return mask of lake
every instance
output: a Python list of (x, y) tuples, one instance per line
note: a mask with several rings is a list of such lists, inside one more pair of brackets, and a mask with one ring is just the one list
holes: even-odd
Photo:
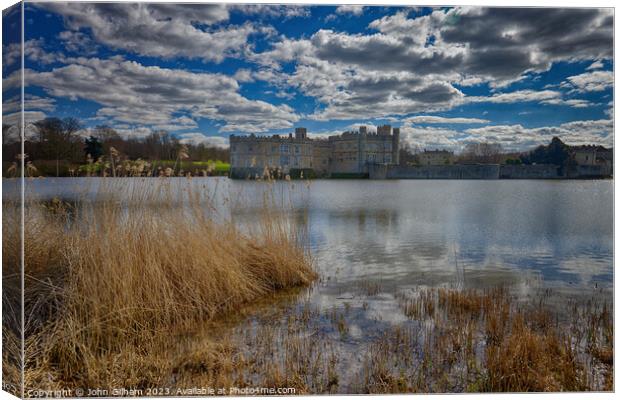
[[(609, 180), (480, 180), (328, 180), (281, 182), (269, 185), (263, 182), (231, 180), (224, 178), (192, 178), (190, 185), (219, 199), (228, 198), (234, 200), (238, 219), (251, 219), (253, 212), (262, 206), (261, 195), (271, 191), (296, 215), (303, 215), (297, 221), (307, 225), (311, 247), (324, 280), (331, 283), (324, 288), (325, 293), (344, 290), (359, 281), (376, 280), (390, 292), (411, 286), (435, 286), (449, 284), (474, 288), (502, 284), (518, 286), (525, 290), (530, 286), (555, 287), (577, 292), (600, 288), (611, 288), (613, 284), (613, 181)], [(43, 199), (55, 197), (67, 198), (95, 192), (101, 178), (47, 178), (26, 180), (26, 197)], [(136, 182), (146, 185), (156, 181), (143, 178), (117, 178), (119, 195)], [(4, 179), (3, 184), (4, 198), (14, 197), (17, 181)], [(188, 183), (183, 177), (173, 180), (181, 188)]]

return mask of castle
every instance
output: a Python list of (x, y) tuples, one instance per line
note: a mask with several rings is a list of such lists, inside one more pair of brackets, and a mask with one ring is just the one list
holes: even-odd
[(247, 178), (262, 177), (266, 171), (278, 171), (283, 174), (295, 176), (302, 173), (306, 176), (363, 176), (369, 174), (369, 165), (380, 164), (399, 164), (399, 145), (400, 129), (385, 125), (377, 127), (377, 132), (369, 132), (366, 126), (360, 126), (358, 131), (349, 131), (323, 139), (313, 139), (308, 137), (306, 128), (301, 127), (295, 128), (295, 132), (285, 136), (275, 135), (269, 136), (243, 135), (245, 136), (230, 135), (230, 144), (231, 178)]

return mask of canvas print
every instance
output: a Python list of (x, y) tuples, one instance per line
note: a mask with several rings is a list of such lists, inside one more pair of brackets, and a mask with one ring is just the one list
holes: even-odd
[(521, 392), (614, 392), (613, 206), (614, 127), (614, 9), (604, 8), (274, 4), (22, 1), (2, 11), (2, 388), (17, 397), (119, 397)]

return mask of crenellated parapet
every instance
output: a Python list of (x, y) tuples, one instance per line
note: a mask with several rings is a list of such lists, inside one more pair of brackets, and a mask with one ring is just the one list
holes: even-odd
[(333, 135), (326, 138), (309, 138), (306, 129), (301, 127), (296, 128), (294, 134), (265, 136), (253, 134), (247, 135), (230, 135), (231, 167), (247, 170), (249, 168), (280, 168), (284, 171), (296, 169), (313, 169), (321, 175), (328, 175), (332, 173), (357, 174), (368, 174), (368, 166), (372, 164), (391, 164), (398, 163), (399, 141), (399, 128), (393, 128), (389, 125), (378, 126), (376, 132), (369, 131), (366, 126), (360, 126), (357, 131), (346, 131), (339, 135)]

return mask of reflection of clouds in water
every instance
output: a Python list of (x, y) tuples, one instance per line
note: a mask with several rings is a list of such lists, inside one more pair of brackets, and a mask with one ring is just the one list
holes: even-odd
[(356, 339), (360, 339), (363, 337), (363, 333), (361, 328), (356, 324), (350, 324), (349, 326), (349, 330), (348, 334), (353, 338)]
[(602, 259), (594, 259), (590, 257), (582, 255), (570, 259), (564, 260), (560, 263), (558, 269), (563, 272), (576, 277), (582, 285), (594, 284), (594, 282), (604, 282), (610, 284), (612, 283), (612, 272), (609, 267), (609, 261)]
[(369, 320), (385, 322), (392, 324), (399, 324), (408, 321), (408, 319), (399, 308), (397, 302), (393, 299), (388, 300), (376, 300), (368, 303), (368, 307), (365, 313), (365, 319)]
[[(466, 285), (484, 285), (502, 281), (509, 283), (518, 282), (521, 275), (540, 275), (547, 281), (576, 281), (583, 286), (596, 279), (611, 280), (613, 248), (613, 181), (439, 181), (411, 180), (407, 181), (329, 180), (313, 181), (309, 186), (301, 182), (279, 182), (271, 183), (210, 178), (195, 178), (190, 181), (181, 178), (166, 181), (175, 193), (188, 186), (231, 207), (235, 219), (251, 225), (257, 218), (256, 211), (262, 207), (265, 192), (271, 196), (278, 206), (295, 208), (294, 221), (310, 227), (309, 238), (323, 276), (333, 278), (325, 286), (344, 285), (365, 279), (379, 280), (387, 286), (404, 286), (417, 284), (440, 285), (464, 279)], [(53, 196), (92, 192), (102, 180), (86, 179), (38, 179), (27, 182), (28, 195)], [(160, 179), (118, 179), (105, 181), (120, 189), (114, 192), (122, 198), (132, 185), (150, 185)], [(3, 189), (11, 191), (10, 182), (3, 181)], [(465, 271), (460, 278), (457, 264)]]

